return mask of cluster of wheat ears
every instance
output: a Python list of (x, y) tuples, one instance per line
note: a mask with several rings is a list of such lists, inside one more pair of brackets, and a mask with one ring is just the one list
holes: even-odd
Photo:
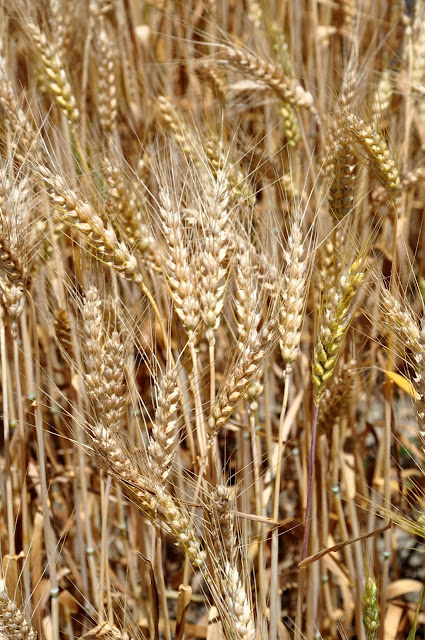
[(1, 0), (0, 5), (0, 350), (2, 435), (0, 445), (0, 637), (10, 640), (136, 639), (291, 640), (346, 637), (365, 640), (419, 637), (424, 622), (420, 539), (425, 537), (425, 226), (425, 0)]

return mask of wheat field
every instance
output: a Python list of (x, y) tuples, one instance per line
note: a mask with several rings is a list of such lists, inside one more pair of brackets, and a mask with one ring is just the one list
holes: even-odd
[(392, 640), (424, 638), (425, 417), (425, 0), (3, 0), (0, 4), (0, 350), (2, 435), (0, 441), (0, 636), (6, 640), (312, 640), (325, 639)]

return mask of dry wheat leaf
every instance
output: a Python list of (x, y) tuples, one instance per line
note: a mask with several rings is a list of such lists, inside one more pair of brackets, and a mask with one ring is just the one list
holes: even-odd
[(401, 579), (392, 583), (388, 586), (387, 595), (387, 599), (393, 599), (415, 591), (422, 591), (423, 585), (420, 581), (411, 579)]
[(220, 620), (219, 614), (217, 608), (214, 606), (212, 606), (209, 611), (208, 620), (207, 640), (224, 640), (224, 636), (222, 624)]
[(416, 401), (420, 399), (420, 395), (414, 388), (411, 382), (406, 378), (402, 375), (388, 370), (384, 370), (384, 372), (389, 379), (393, 381), (396, 385), (406, 393), (412, 397)]
[(395, 605), (391, 603), (388, 608), (387, 612), (385, 616), (385, 623), (384, 627), (385, 631), (384, 640), (395, 640), (398, 632), (401, 619), (403, 612), (403, 608)]
[(185, 624), (186, 617), (189, 605), (191, 601), (192, 589), (189, 585), (185, 585), (181, 584), (179, 587), (179, 593), (177, 601), (176, 627), (175, 636), (175, 640), (181, 640), (183, 636), (184, 632)]

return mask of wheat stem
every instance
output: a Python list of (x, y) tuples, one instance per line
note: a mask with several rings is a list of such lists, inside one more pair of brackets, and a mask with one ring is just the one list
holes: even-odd
[(317, 424), (319, 409), (319, 405), (315, 405), (313, 414), (311, 434), (309, 465), (306, 508), (305, 517), (305, 524), (301, 557), (301, 561), (307, 557), (308, 549), (310, 525), (311, 521), (312, 509), (313, 483), (315, 456), (316, 442), (317, 428)]
[(51, 611), (52, 625), (52, 640), (59, 640), (59, 587), (56, 568), (57, 558), (57, 547), (55, 540), (54, 532), (50, 520), (49, 499), (46, 472), (46, 459), (44, 443), (44, 435), (41, 391), (42, 387), (41, 382), (41, 364), (37, 330), (37, 318), (35, 306), (31, 294), (27, 291), (33, 334), (33, 340), (35, 375), (36, 403), (35, 411), (36, 433), (41, 491), (41, 496), (43, 524), (48, 559), (47, 564), (49, 572), (50, 582)]

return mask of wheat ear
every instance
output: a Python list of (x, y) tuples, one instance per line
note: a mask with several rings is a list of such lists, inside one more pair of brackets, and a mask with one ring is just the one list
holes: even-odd
[(305, 257), (303, 260), (304, 248), (300, 211), (294, 213), (287, 249), (285, 252), (286, 266), (281, 289), (278, 320), (279, 340), (282, 357), (286, 368), (286, 372), (290, 373), (293, 364), (297, 358), (301, 336), (301, 328), (307, 288), (307, 263)]
[(409, 359), (413, 368), (415, 375), (412, 381), (414, 389), (417, 393), (416, 402), (416, 409), (419, 422), (420, 436), (425, 437), (425, 343), (423, 337), (423, 332), (419, 328), (411, 311), (406, 305), (402, 306), (387, 289), (383, 288), (381, 294), (381, 299), (385, 312), (386, 320), (390, 322), (391, 328), (405, 348), (409, 349), (411, 352)]
[(340, 275), (334, 296), (327, 299), (327, 304), (323, 312), (323, 316), (320, 323), (317, 342), (314, 352), (313, 370), (314, 403), (318, 405), (322, 397), (327, 383), (333, 375), (343, 340), (349, 327), (353, 311), (352, 301), (365, 277), (364, 268), (364, 260), (360, 256), (351, 266)]
[(204, 246), (200, 256), (200, 276), (199, 280), (200, 288), (200, 304), (201, 314), (206, 331), (206, 338), (212, 346), (215, 342), (215, 333), (219, 326), (221, 313), (224, 302), (226, 268), (223, 261), (227, 255), (228, 246), (229, 194), (227, 177), (224, 171), (218, 171), (214, 182), (207, 214), (207, 219), (204, 228)]
[(47, 83), (54, 96), (57, 103), (71, 124), (77, 123), (79, 119), (79, 113), (75, 98), (63, 64), (58, 54), (54, 49), (47, 41), (46, 37), (35, 23), (28, 21), (26, 25), (27, 31), (35, 45), (41, 60), (45, 74)]
[(379, 623), (379, 615), (378, 592), (376, 582), (372, 576), (368, 576), (365, 581), (364, 591), (362, 596), (363, 612), (363, 620), (366, 631), (367, 640), (374, 640), (378, 631)]
[(326, 299), (326, 306), (320, 324), (318, 334), (318, 340), (314, 352), (312, 381), (313, 379), (314, 405), (311, 435), (306, 510), (305, 525), (301, 557), (303, 561), (307, 556), (312, 504), (314, 466), (315, 460), (315, 451), (319, 406), (327, 384), (333, 375), (343, 340), (348, 330), (351, 321), (353, 308), (352, 301), (365, 276), (364, 269), (364, 259), (360, 256), (351, 266), (348, 271), (344, 271), (339, 278), (334, 296)]
[(187, 332), (190, 342), (194, 342), (199, 328), (201, 317), (199, 300), (197, 271), (192, 268), (189, 251), (179, 208), (173, 206), (169, 190), (161, 187), (159, 195), (160, 204), (159, 209), (163, 231), (167, 246), (166, 265), (166, 273), (176, 313), (182, 322)]
[(240, 352), (234, 367), (229, 371), (222, 389), (218, 394), (212, 407), (209, 419), (209, 426), (210, 430), (209, 437), (210, 443), (214, 439), (218, 432), (228, 421), (232, 413), (242, 400), (248, 397), (253, 401), (262, 393), (262, 386), (260, 382), (264, 369), (269, 351), (274, 339), (275, 333), (274, 321), (265, 324), (259, 331), (256, 326), (252, 327), (247, 337), (246, 343), (240, 346)]
[(142, 278), (137, 266), (137, 261), (124, 244), (118, 240), (115, 232), (110, 226), (106, 226), (100, 217), (89, 203), (81, 198), (71, 189), (67, 185), (64, 179), (58, 174), (53, 174), (44, 167), (38, 167), (38, 172), (45, 181), (49, 198), (52, 204), (59, 214), (61, 222), (74, 227), (88, 238), (89, 243), (97, 253), (100, 260), (105, 264), (112, 267), (128, 280), (141, 282)]
[(108, 136), (112, 136), (116, 132), (117, 110), (117, 95), (115, 71), (114, 48), (108, 35), (103, 17), (99, 17), (98, 42), (98, 68), (99, 78), (98, 85), (99, 93), (98, 106), (101, 126), (104, 133)]
[(37, 636), (35, 631), (30, 623), (26, 622), (23, 614), (12, 600), (8, 596), (4, 579), (0, 580), (0, 631), (7, 640), (36, 640)]
[(147, 448), (148, 456), (148, 464), (155, 476), (165, 482), (170, 472), (177, 440), (178, 409), (179, 399), (179, 392), (177, 384), (177, 371), (169, 369), (162, 377), (157, 388), (157, 406), (151, 434)]
[(111, 433), (118, 433), (126, 428), (126, 390), (124, 378), (124, 367), (125, 359), (124, 347), (121, 343), (118, 332), (114, 330), (111, 336), (106, 335), (102, 311), (102, 304), (97, 290), (93, 287), (86, 292), (82, 310), (82, 321), (85, 340), (84, 361), (86, 371), (84, 379), (89, 396), (93, 403), (97, 421), (107, 425)]
[(318, 428), (319, 432), (329, 432), (337, 421), (340, 416), (346, 415), (351, 403), (354, 387), (356, 382), (357, 374), (355, 367), (357, 361), (351, 360), (342, 365), (337, 375), (334, 375), (324, 392), (320, 408), (318, 419)]
[(7, 312), (13, 328), (22, 312), (25, 302), (25, 295), (28, 284), (29, 269), (26, 243), (24, 237), (28, 231), (25, 227), (27, 212), (30, 205), (26, 197), (26, 181), (16, 181), (12, 185), (4, 174), (0, 180), (0, 292), (2, 301)]
[(211, 540), (217, 562), (224, 558), (228, 562), (233, 563), (235, 559), (235, 542), (234, 519), (234, 509), (231, 500), (231, 488), (223, 484), (217, 484), (210, 492), (207, 497), (205, 516), (212, 528), (211, 535)]
[(313, 97), (310, 93), (302, 88), (300, 84), (293, 80), (289, 80), (277, 67), (247, 52), (227, 45), (220, 50), (224, 54), (225, 62), (241, 70), (270, 87), (283, 102), (295, 107), (303, 107), (307, 108), (314, 114), (316, 114)]
[(252, 610), (238, 570), (231, 564), (228, 561), (225, 566), (226, 587), (225, 588), (225, 601), (230, 614), (230, 621), (233, 626), (238, 638), (242, 640), (253, 640), (255, 636), (255, 629), (252, 617)]
[(329, 209), (332, 216), (338, 221), (344, 219), (353, 209), (354, 196), (356, 184), (358, 161), (353, 151), (352, 145), (349, 139), (343, 139), (335, 143), (328, 160), (326, 166), (327, 171), (332, 177), (328, 195)]
[(369, 125), (357, 116), (344, 110), (341, 122), (342, 130), (355, 142), (362, 148), (368, 157), (373, 168), (382, 184), (390, 191), (396, 191), (400, 184), (400, 180), (398, 168), (395, 161), (391, 156), (388, 146), (382, 136)]
[(105, 205), (109, 217), (120, 239), (127, 242), (132, 251), (137, 252), (145, 263), (157, 270), (161, 267), (155, 252), (155, 244), (154, 239), (147, 226), (143, 221), (135, 195), (135, 189), (126, 178), (123, 168), (112, 160), (105, 159), (105, 173), (108, 190), (108, 196)]

